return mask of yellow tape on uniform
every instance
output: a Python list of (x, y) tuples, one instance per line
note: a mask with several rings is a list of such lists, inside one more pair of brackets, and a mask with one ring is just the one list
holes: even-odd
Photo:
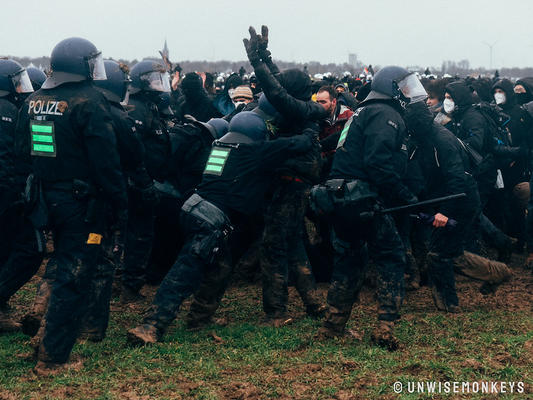
[(91, 233), (89, 233), (88, 239), (86, 243), (89, 244), (95, 244), (100, 245), (103, 237), (101, 234)]

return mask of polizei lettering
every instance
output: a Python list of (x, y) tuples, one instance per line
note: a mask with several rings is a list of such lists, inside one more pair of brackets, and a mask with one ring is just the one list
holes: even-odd
[[(29, 104), (28, 114), (54, 115), (63, 115), (62, 111), (58, 111), (58, 105), (63, 102), (56, 101), (52, 100), (44, 101), (46, 100), (31, 100)], [(64, 106), (59, 108), (64, 110)]]

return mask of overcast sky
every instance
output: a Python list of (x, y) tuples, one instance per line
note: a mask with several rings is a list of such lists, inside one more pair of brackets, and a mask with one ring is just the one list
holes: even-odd
[(107, 57), (133, 60), (157, 55), (167, 38), (171, 61), (192, 60), (242, 60), (246, 57), (241, 38), (248, 36), (247, 27), (253, 24), (259, 31), (261, 23), (270, 27), (270, 45), (274, 58), (299, 62), (318, 61), (322, 63), (347, 62), (349, 53), (356, 53), (361, 61), (376, 65), (397, 64), (401, 65), (440, 66), (443, 60), (469, 59), (471, 66), (490, 66), (489, 44), (494, 43), (493, 67), (533, 66), (533, 0), (383, 0), (351, 1), (237, 0), (174, 0), (145, 1), (131, 0), (28, 0), (22, 1), (2, 0), (2, 22), (0, 26), (0, 55), (31, 56), (49, 55), (54, 45), (65, 37), (78, 36), (91, 40)]

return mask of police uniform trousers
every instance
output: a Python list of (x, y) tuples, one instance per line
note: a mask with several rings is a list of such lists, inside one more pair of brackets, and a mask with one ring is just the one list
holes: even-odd
[[(54, 270), (48, 307), (43, 323), (44, 333), (40, 344), (38, 358), (41, 361), (56, 363), (65, 363), (77, 338), (82, 319), (86, 312), (87, 300), (93, 276), (101, 250), (103, 227), (103, 212), (90, 212), (92, 206), (90, 198), (78, 199), (74, 197), (71, 190), (67, 190), (63, 187), (59, 188), (54, 184), (44, 188), (43, 192), (48, 211), (49, 226), (52, 231), (55, 251), (49, 262), (49, 269)], [(93, 217), (89, 218), (90, 213)]]
[(378, 320), (394, 321), (399, 318), (399, 312), (404, 294), (403, 277), (405, 266), (405, 249), (397, 230), (392, 216), (388, 215), (378, 214), (371, 220), (360, 220), (359, 215), (360, 210), (354, 211), (351, 207), (338, 205), (332, 215), (333, 227), (334, 265), (332, 278), (327, 298), (328, 306), (324, 326), (333, 331), (342, 332), (349, 318), (353, 304), (364, 282), (368, 253), (372, 254), (372, 258), (375, 262), (377, 280)]
[(164, 333), (169, 325), (173, 322), (180, 307), (184, 300), (195, 293), (201, 286), (205, 278), (207, 281), (216, 280), (218, 289), (211, 292), (212, 299), (206, 299), (205, 303), (218, 304), (230, 279), (231, 273), (231, 257), (228, 244), (228, 236), (224, 235), (220, 228), (186, 211), (182, 211), (180, 221), (185, 237), (185, 242), (176, 261), (163, 280), (157, 292), (150, 310), (144, 319), (144, 323), (155, 326), (160, 334)]

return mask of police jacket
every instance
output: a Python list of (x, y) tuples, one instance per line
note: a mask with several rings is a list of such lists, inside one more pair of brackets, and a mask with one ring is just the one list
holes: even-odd
[(358, 179), (368, 182), (388, 204), (404, 203), (413, 198), (412, 194), (402, 182), (401, 178), (405, 172), (407, 161), (406, 132), (406, 126), (394, 103), (386, 100), (370, 100), (361, 104), (352, 117), (347, 123), (339, 139), (330, 174), (330, 178)]
[(277, 165), (287, 158), (308, 151), (311, 146), (311, 141), (308, 136), (304, 135), (288, 138), (282, 138), (271, 141), (251, 141), (237, 144), (227, 143), (231, 137), (231, 133), (227, 133), (223, 138), (214, 142), (198, 191), (200, 195), (220, 208), (229, 216), (232, 221), (239, 216), (250, 216), (255, 214), (261, 209), (265, 195), (275, 176), (275, 169)]
[(168, 179), (167, 163), (170, 152), (170, 139), (163, 120), (160, 116), (157, 105), (143, 92), (130, 96), (128, 113), (133, 119), (135, 123), (136, 129), (145, 148), (145, 163), (147, 171), (152, 178), (162, 182)]
[(145, 150), (136, 128), (134, 120), (127, 113), (121, 105), (117, 103), (110, 102), (110, 108), (113, 126), (117, 140), (117, 145), (120, 157), (120, 161), (125, 177), (130, 179), (137, 187), (144, 188), (150, 185), (152, 181), (145, 167), (144, 161), (145, 157)]
[(20, 112), (17, 127), (17, 137), (21, 140), (20, 149), (22, 156), (32, 156), (33, 174), (46, 185), (52, 186), (57, 182), (67, 182), (77, 179), (89, 182), (99, 187), (108, 198), (116, 210), (124, 210), (128, 207), (124, 180), (122, 175), (109, 105), (103, 94), (93, 87), (92, 83), (85, 81), (83, 82), (66, 83), (51, 89), (41, 89), (29, 96)]
[(214, 138), (208, 130), (198, 124), (186, 123), (188, 124), (177, 124), (169, 131), (171, 146), (171, 155), (168, 163), (169, 169), (171, 175), (169, 180), (184, 198), (200, 183), (206, 162), (210, 154)]
[(18, 109), (14, 104), (4, 98), (0, 98), (0, 187), (2, 191), (10, 189), (12, 187), (14, 174), (14, 147), (15, 131)]
[[(0, 214), (13, 201), (17, 192), (15, 185), (15, 133), (18, 109), (14, 104), (4, 98), (0, 98)], [(18, 187), (21, 188), (20, 181)]]
[(428, 199), (462, 193), (467, 194), (466, 198), (445, 202), (438, 207), (440, 212), (449, 217), (470, 216), (475, 212), (477, 186), (472, 176), (470, 161), (468, 155), (455, 136), (448, 130), (439, 124), (433, 123), (430, 130), (418, 135), (419, 139), (414, 139), (414, 145), (411, 150), (409, 160), (410, 164), (414, 162), (418, 163), (420, 175), (424, 177), (425, 184), (423, 190), (419, 195), (420, 198)]

